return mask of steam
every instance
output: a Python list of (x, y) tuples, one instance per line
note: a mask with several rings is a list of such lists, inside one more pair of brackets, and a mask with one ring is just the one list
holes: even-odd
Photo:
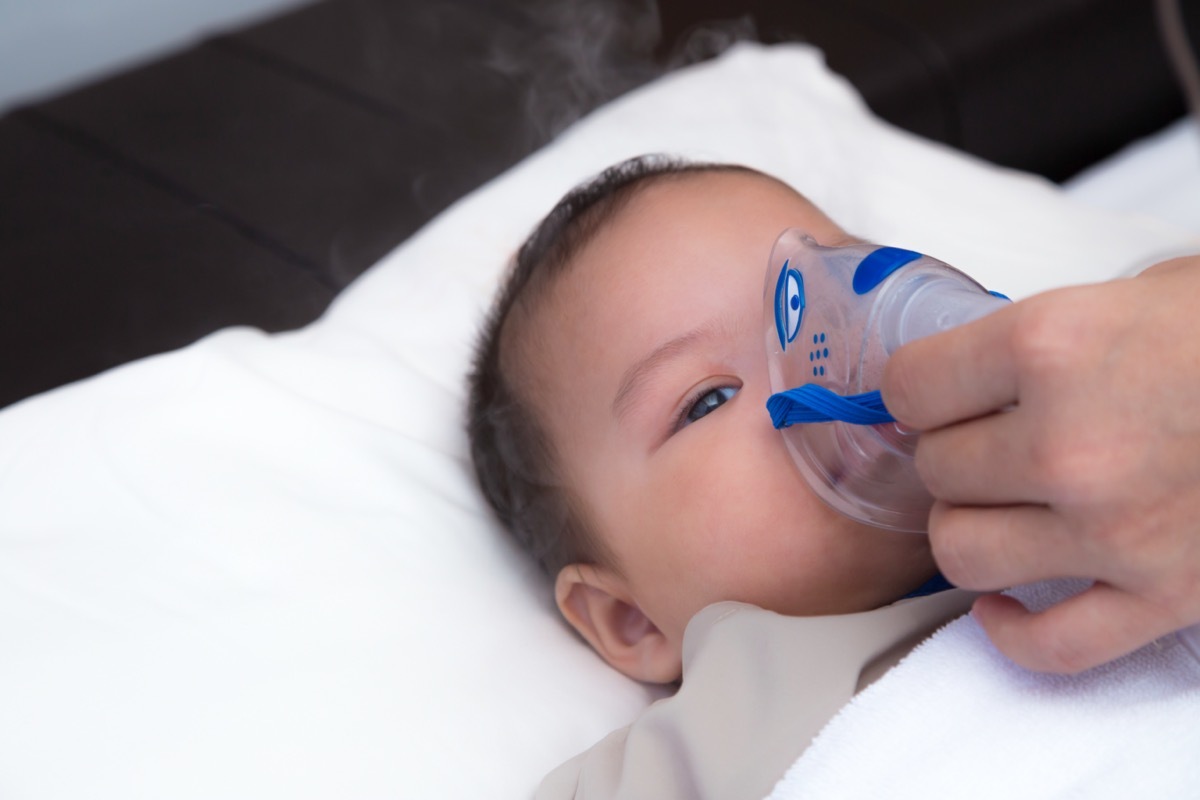
[(516, 25), (497, 33), (485, 60), (486, 66), (514, 82), (523, 91), (523, 108), (533, 145), (546, 142), (590, 110), (677, 67), (718, 55), (738, 41), (757, 38), (753, 20), (747, 16), (735, 20), (705, 23), (690, 30), (669, 48), (663, 46), (662, 27), (656, 0), (533, 0), (518, 4)]
[(738, 42), (759, 40), (759, 33), (752, 16), (744, 15), (737, 18), (719, 21), (709, 21), (697, 24), (688, 30), (675, 45), (667, 59), (667, 68), (672, 69), (717, 57)]
[[(737, 41), (758, 38), (751, 18), (705, 22), (684, 31), (664, 31), (656, 0), (440, 0), (424, 3), (387, 4), (369, 0), (347, 0), (339, 6), (358, 41), (362, 82), (347, 95), (354, 101), (441, 138), (448, 153), (458, 149), (471, 155), (465, 159), (432, 158), (412, 180), (411, 195), (430, 216), (545, 143), (592, 109), (678, 67), (718, 55)], [(371, 206), (354, 210), (329, 246), (327, 261), (339, 285), (350, 280), (393, 245), (396, 228), (379, 220), (396, 212), (392, 206)], [(394, 161), (393, 142), (376, 142), (362, 157), (378, 161), (383, 175)], [(387, 231), (388, 237), (363, 238), (367, 231)]]

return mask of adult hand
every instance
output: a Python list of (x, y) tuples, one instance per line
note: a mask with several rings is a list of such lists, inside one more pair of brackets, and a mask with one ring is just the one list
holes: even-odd
[(1060, 576), (1094, 579), (1090, 589), (1038, 614), (1010, 598), (993, 593), (980, 598), (972, 611), (998, 648), (1018, 663), (1039, 671), (1074, 672), (1111, 660), (1172, 631), (1200, 622), (1200, 256), (1165, 262), (1132, 279), (1054, 291), (1022, 301), (971, 324), (909, 344), (892, 355), (881, 388), (887, 407), (903, 424), (922, 431), (916, 454), (917, 470), (936, 499), (929, 526), (933, 554), (947, 579), (966, 588), (989, 591)]

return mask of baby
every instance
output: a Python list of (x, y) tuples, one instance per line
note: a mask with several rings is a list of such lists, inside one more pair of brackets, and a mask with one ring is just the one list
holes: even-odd
[[(567, 621), (611, 666), (640, 681), (683, 684), (678, 695), (651, 708), (641, 719), (553, 773), (543, 788), (544, 796), (724, 796), (762, 796), (833, 712), (900, 648), (968, 606), (967, 593), (952, 591), (900, 602), (937, 577), (926, 536), (881, 531), (842, 517), (819, 500), (801, 477), (764, 407), (769, 391), (763, 329), (762, 288), (769, 251), (782, 230), (799, 226), (825, 246), (856, 241), (801, 195), (777, 179), (747, 168), (642, 157), (615, 166), (566, 195), (525, 242), (483, 332), (470, 387), (469, 430), (474, 463), (485, 494), (503, 522), (553, 579), (556, 603)], [(748, 730), (771, 728), (763, 717), (775, 717), (793, 739), (774, 758), (754, 744), (754, 770), (737, 755)], [(715, 714), (710, 726), (696, 723), (696, 714)]]

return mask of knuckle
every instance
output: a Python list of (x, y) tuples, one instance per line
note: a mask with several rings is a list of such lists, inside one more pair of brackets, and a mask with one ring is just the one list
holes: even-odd
[(1074, 451), (1060, 431), (1051, 430), (1034, 437), (1029, 446), (1028, 464), (1035, 482), (1055, 494), (1066, 488), (1073, 478), (1076, 469)]
[(1069, 290), (1061, 290), (1033, 298), (1025, 304), (1017, 324), (1011, 330), (1010, 346), (1018, 363), (1024, 371), (1035, 375), (1054, 372), (1079, 359), (1080, 349), (1092, 339), (1091, 330), (1094, 320), (1081, 305), (1083, 299)]
[(1010, 345), (1019, 363), (1027, 369), (1035, 368), (1049, 360), (1053, 360), (1059, 355), (1056, 351), (1059, 339), (1060, 320), (1048, 304), (1034, 300), (1024, 311), (1019, 324), (1012, 328)]
[(914, 465), (918, 476), (929, 493), (935, 498), (945, 501), (956, 501), (963, 488), (963, 478), (961, 466), (961, 455), (954, 446), (955, 434), (950, 431), (937, 430), (923, 433), (919, 437), (914, 458)]
[(936, 504), (930, 516), (929, 533), (934, 558), (943, 575), (954, 585), (969, 589), (979, 589), (983, 588), (974, 551), (970, 543), (970, 536), (964, 536), (960, 524), (962, 513), (955, 509)]
[(939, 467), (940, 462), (937, 452), (937, 433), (922, 433), (918, 440), (914, 462), (919, 477), (926, 488), (935, 498), (945, 495)]
[(1052, 430), (1045, 430), (1031, 441), (1028, 461), (1032, 478), (1047, 491), (1056, 503), (1094, 505), (1104, 503), (1121, 490), (1126, 470), (1126, 460), (1115, 446), (1092, 435), (1077, 433), (1072, 426), (1064, 424)]

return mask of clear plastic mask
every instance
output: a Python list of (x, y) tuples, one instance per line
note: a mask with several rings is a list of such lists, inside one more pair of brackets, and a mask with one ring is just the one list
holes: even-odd
[[(764, 297), (766, 351), (773, 394), (811, 383), (846, 397), (878, 390), (884, 366), (891, 353), (907, 342), (977, 319), (1009, 303), (1007, 299), (988, 292), (970, 277), (942, 262), (916, 252), (871, 244), (823, 247), (799, 229), (789, 229), (777, 240), (769, 260)], [(917, 475), (914, 459), (917, 435), (892, 422), (869, 425), (835, 421), (791, 425), (780, 430), (800, 471), (817, 494), (837, 511), (870, 525), (902, 531), (925, 531), (932, 499)]]

